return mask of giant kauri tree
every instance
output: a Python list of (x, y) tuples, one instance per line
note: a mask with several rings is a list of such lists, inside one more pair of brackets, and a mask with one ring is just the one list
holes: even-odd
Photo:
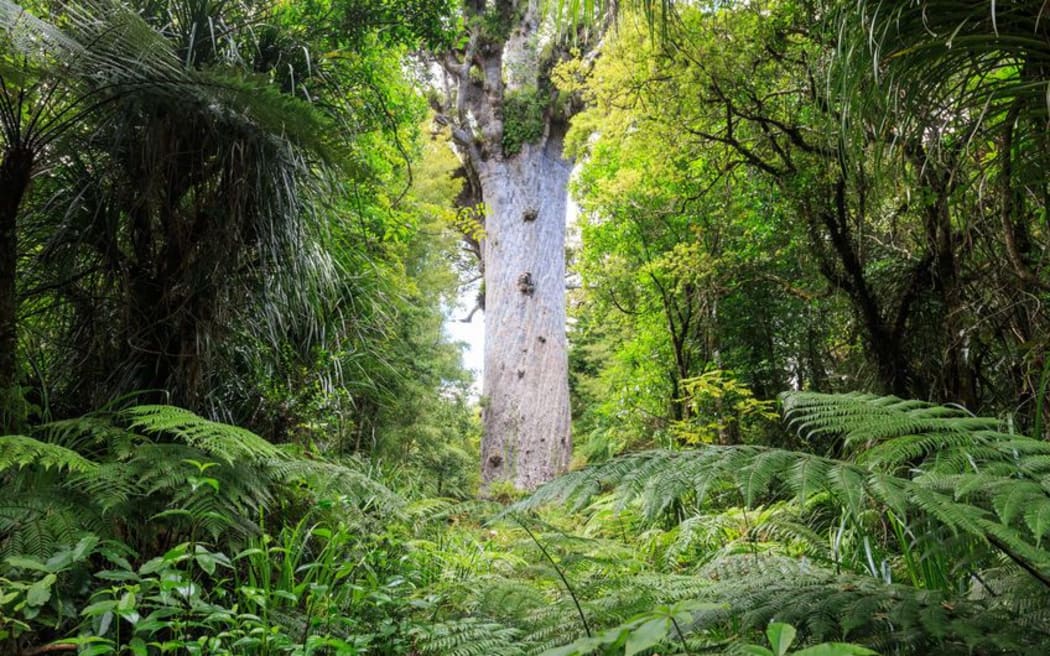
[(484, 484), (503, 480), (529, 490), (567, 468), (571, 451), (570, 418), (565, 321), (565, 225), (567, 190), (571, 166), (562, 153), (567, 111), (559, 105), (550, 74), (560, 52), (555, 20), (537, 0), (471, 0), (462, 8), (466, 37), (461, 47), (442, 58), (451, 88), (445, 112), (456, 146), (463, 159), (474, 200), (483, 203), (485, 219), (482, 253), (484, 280), (485, 336), (484, 375), (484, 434), (481, 457)]

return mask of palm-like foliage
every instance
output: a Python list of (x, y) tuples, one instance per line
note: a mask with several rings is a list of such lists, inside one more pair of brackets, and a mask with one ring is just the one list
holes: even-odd
[(17, 380), (17, 311), (16, 283), (19, 248), (19, 211), (32, 177), (49, 145), (127, 90), (167, 80), (179, 73), (177, 63), (166, 57), (163, 43), (126, 7), (115, 4), (94, 6), (95, 12), (69, 10), (70, 27), (67, 31), (33, 15), (16, 3), (0, 2), (0, 398), (1, 428), (10, 429), (18, 422), (19, 408), (14, 387)]
[[(407, 184), (405, 166), (423, 104), (402, 77), (397, 47), (378, 46), (367, 35), (383, 26), (357, 23), (349, 36), (333, 28), (334, 15), (322, 17), (302, 7), (183, 0), (148, 4), (136, 19), (160, 41), (156, 52), (176, 64), (177, 72), (127, 89), (69, 130), (52, 150), (62, 157), (37, 183), (20, 219), (22, 266), (22, 340), (33, 367), (32, 387), (42, 389), (54, 415), (82, 414), (130, 390), (150, 390), (152, 402), (178, 402), (227, 421), (236, 419), (280, 440), (296, 433), (305, 404), (326, 404), (348, 427), (331, 441), (354, 431), (350, 443), (361, 447), (371, 432), (368, 423), (403, 378), (413, 378), (384, 348), (405, 339), (397, 315), (414, 308), (398, 249), (416, 220), (391, 207), (390, 183)], [(383, 34), (382, 44), (405, 37)], [(300, 30), (299, 19), (318, 31)]]
[[(308, 104), (229, 67), (238, 56), (229, 26), (220, 25), (232, 50), (220, 61), (214, 48), (180, 56), (189, 45), (165, 37), (128, 8), (72, 7), (60, 19), (72, 26), (61, 32), (88, 56), (47, 74), (55, 88), (76, 88), (78, 97), (53, 101), (64, 122), (66, 163), (58, 169), (48, 202), (25, 221), (25, 239), (42, 254), (24, 284), (30, 296), (37, 290), (58, 295), (66, 309), (60, 339), (72, 349), (51, 366), (75, 364), (85, 375), (65, 392), (95, 406), (105, 401), (94, 394), (125, 390), (169, 388), (175, 399), (199, 401), (203, 371), (219, 326), (227, 326), (260, 290), (260, 273), (269, 271), (271, 307), (291, 315), (303, 315), (301, 299), (314, 297), (317, 281), (330, 277), (330, 268), (309, 232), (310, 213), (303, 191), (317, 179), (315, 167), (333, 159), (330, 122)], [(127, 81), (99, 67), (99, 59), (112, 59), (119, 74), (126, 65), (137, 76)], [(79, 33), (91, 27), (117, 43), (108, 50), (96, 39)], [(69, 112), (81, 98), (90, 99), (91, 116)], [(222, 17), (189, 12), (188, 17), (221, 22)], [(281, 284), (278, 271), (302, 283), (296, 286)], [(109, 38), (116, 20), (123, 29), (120, 40)], [(57, 31), (38, 20), (31, 25), (48, 34)], [(140, 58), (131, 45), (138, 45), (149, 54)], [(182, 24), (173, 16), (167, 26)]]
[[(397, 64), (391, 50), (377, 48), (348, 57), (336, 35), (320, 34), (311, 42), (289, 21), (308, 18), (291, 8), (189, 0), (150, 4), (141, 11), (102, 2), (67, 5), (48, 22), (7, 3), (3, 16), (12, 54), (5, 67), (4, 91), (15, 110), (7, 113), (11, 148), (23, 142), (56, 159), (21, 208), (17, 233), (24, 258), (20, 286), (24, 315), (23, 340), (42, 384), (70, 415), (83, 412), (126, 390), (166, 388), (173, 399), (229, 417), (233, 403), (258, 394), (213, 380), (246, 361), (261, 376), (282, 363), (257, 363), (259, 353), (282, 351), (312, 365), (319, 349), (338, 351), (359, 326), (390, 323), (367, 315), (357, 307), (390, 305), (377, 295), (366, 269), (385, 254), (368, 251), (364, 239), (383, 238), (383, 217), (367, 217), (370, 232), (321, 244), (328, 220), (346, 211), (330, 172), (336, 167), (354, 186), (358, 212), (372, 211), (366, 189), (384, 166), (378, 144), (347, 148), (355, 137), (386, 131), (399, 146), (392, 158), (407, 158), (402, 124), (415, 124), (418, 108), (386, 67)], [(376, 25), (358, 24), (353, 33), (362, 39)]]
[(1020, 287), (1047, 289), (1038, 253), (1047, 247), (1032, 217), (1045, 210), (1048, 103), (1045, 89), (1050, 81), (1050, 37), (1045, 4), (1039, 1), (1000, 3), (984, 0), (912, 0), (896, 3), (863, 0), (842, 4), (836, 74), (833, 79), (868, 130), (895, 146), (906, 159), (920, 152), (931, 168), (951, 171), (953, 186), (979, 185), (983, 190), (977, 193), (981, 205), (991, 205), (996, 220), (994, 226), (1013, 275)]
[[(980, 0), (910, 0), (898, 3), (860, 1), (842, 5), (843, 35), (840, 45), (844, 53), (867, 57), (869, 70), (877, 80), (884, 80), (894, 92), (891, 100), (914, 110), (926, 104), (953, 106), (957, 110), (978, 111), (989, 102), (1019, 100), (1031, 111), (1045, 110), (1046, 63), (1050, 57), (1050, 35), (1042, 2), (1033, 1), (1004, 4)], [(925, 112), (913, 111), (913, 116), (920, 119)]]

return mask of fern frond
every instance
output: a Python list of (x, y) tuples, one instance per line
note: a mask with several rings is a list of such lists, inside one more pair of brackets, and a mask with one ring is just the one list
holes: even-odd
[[(762, 628), (772, 621), (788, 622), (801, 628), (818, 640), (844, 638), (865, 643), (883, 653), (917, 653), (966, 654), (984, 650), (996, 653), (1038, 653), (1050, 646), (1050, 635), (1030, 619), (1017, 616), (1014, 605), (1000, 600), (985, 602), (955, 598), (945, 591), (915, 589), (909, 586), (886, 584), (870, 577), (824, 569), (805, 561), (758, 555), (738, 555), (719, 560), (702, 569), (700, 574), (715, 581), (699, 598), (724, 605), (725, 611), (710, 611), (698, 615), (692, 631), (719, 626), (731, 617), (750, 628)], [(1043, 590), (1038, 596), (1045, 603), (1047, 594)]]
[[(696, 613), (690, 632), (759, 629), (773, 620), (793, 623), (815, 639), (861, 641), (884, 653), (1041, 653), (1050, 649), (1050, 634), (1043, 626), (1050, 613), (1050, 554), (1043, 541), (1050, 532), (1050, 444), (1004, 431), (997, 420), (973, 416), (962, 409), (865, 394), (827, 395), (800, 393), (783, 397), (787, 423), (806, 438), (818, 437), (848, 455), (839, 458), (746, 445), (635, 453), (558, 478), (506, 512), (513, 513), (557, 502), (602, 518), (617, 508), (632, 518), (632, 529), (675, 525), (667, 532), (649, 528), (645, 540), (661, 544), (672, 568), (680, 555), (694, 547), (703, 554), (691, 597), (719, 607)], [(603, 581), (600, 567), (564, 558), (587, 612), (597, 623), (614, 622), (636, 600), (653, 605), (659, 597), (636, 585), (632, 599), (617, 599), (622, 582), (637, 579), (629, 561)], [(529, 613), (526, 634), (546, 646), (568, 643), (580, 636), (571, 610), (559, 599)], [(791, 552), (782, 545), (794, 539), (799, 551)], [(899, 576), (914, 585), (890, 582)]]
[(16, 467), (35, 465), (45, 469), (53, 468), (73, 472), (90, 473), (98, 466), (74, 451), (65, 447), (40, 441), (30, 437), (14, 435), (0, 436), (0, 471)]
[(497, 515), (503, 508), (501, 504), (492, 500), (478, 499), (461, 500), (449, 498), (437, 498), (429, 497), (412, 502), (406, 508), (407, 515), (418, 522), (442, 522), (443, 527), (445, 522), (456, 521), (462, 518), (474, 521)]
[(941, 450), (968, 447), (988, 439), (1013, 437), (1000, 432), (1000, 422), (996, 419), (976, 417), (959, 408), (859, 393), (830, 395), (806, 392), (795, 392), (781, 395), (786, 424), (805, 439), (820, 436), (841, 439), (846, 446), (859, 451), (858, 462), (874, 462), (885, 466), (913, 462)]
[(609, 490), (624, 504), (635, 503), (651, 521), (670, 510), (724, 498), (728, 492), (750, 506), (776, 498), (805, 500), (815, 494), (825, 494), (858, 521), (871, 510), (886, 509), (903, 516), (919, 511), (955, 532), (967, 534), (996, 547), (1050, 586), (1050, 553), (1041, 547), (1044, 536), (1050, 531), (1050, 486), (1047, 475), (1050, 464), (1050, 443), (998, 431), (995, 420), (975, 418), (961, 410), (868, 395), (824, 395), (801, 393), (784, 396), (787, 420), (799, 430), (835, 436), (860, 449), (853, 462), (809, 454), (750, 446), (707, 447), (689, 451), (649, 451), (592, 467), (555, 481), (521, 504), (521, 509), (559, 500), (581, 508), (597, 493)]
[(15, 554), (31, 555), (38, 558), (51, 555), (62, 546), (71, 546), (85, 534), (98, 532), (102, 527), (100, 517), (89, 507), (85, 507), (81, 499), (71, 495), (65, 488), (37, 479), (31, 487), (5, 487), (4, 495), (0, 499), (0, 557)]
[(518, 645), (522, 634), (518, 629), (480, 620), (466, 618), (458, 621), (437, 624), (416, 632), (416, 643), (420, 653), (438, 656), (525, 656), (526, 652)]
[(47, 423), (37, 428), (34, 432), (42, 436), (47, 442), (60, 445), (97, 460), (103, 460), (108, 456), (120, 459), (128, 457), (136, 445), (142, 442), (142, 438), (128, 431), (123, 427), (114, 423), (112, 416), (102, 413), (98, 413)]
[(338, 497), (360, 510), (374, 510), (396, 516), (403, 512), (405, 502), (402, 497), (365, 472), (352, 460), (343, 463), (320, 460), (310, 460), (299, 458), (286, 458), (268, 463), (275, 479), (288, 483), (306, 483), (317, 497), (325, 498)]
[(93, 504), (98, 506), (103, 513), (128, 503), (136, 496), (144, 493), (141, 479), (130, 464), (123, 462), (103, 462), (89, 472), (70, 476), (65, 483), (68, 488), (92, 500)]
[(278, 448), (246, 429), (205, 419), (187, 410), (171, 406), (147, 405), (128, 408), (120, 413), (122, 419), (128, 422), (129, 430), (140, 430), (151, 436), (174, 436), (189, 445), (200, 449), (208, 455), (220, 458), (228, 463), (239, 461), (279, 460), (285, 458), (284, 453)]

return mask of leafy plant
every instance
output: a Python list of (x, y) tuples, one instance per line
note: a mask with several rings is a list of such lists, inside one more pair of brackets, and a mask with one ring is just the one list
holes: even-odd
[(677, 421), (671, 427), (672, 434), (686, 445), (737, 442), (741, 436), (754, 433), (756, 424), (776, 419), (777, 415), (773, 410), (774, 402), (757, 399), (749, 388), (741, 383), (728, 372), (718, 369), (713, 369), (695, 377), (686, 378), (680, 381), (680, 387), (684, 397), (683, 401), (690, 412), (690, 419)]
[[(840, 457), (753, 446), (706, 447), (688, 451), (652, 451), (634, 454), (568, 474), (517, 505), (519, 511), (556, 501), (582, 511), (603, 494), (612, 494), (618, 508), (634, 509), (648, 522), (679, 521), (730, 504), (752, 505), (780, 500), (798, 503), (810, 537), (823, 534), (827, 543), (800, 560), (754, 548), (717, 555), (698, 572), (708, 580), (698, 600), (724, 604), (724, 610), (697, 614), (690, 630), (714, 628), (736, 620), (753, 627), (777, 619), (798, 624), (816, 639), (843, 634), (884, 650), (936, 648), (941, 654), (1012, 645), (1019, 649), (1038, 649), (1047, 639), (1028, 622), (1050, 614), (1047, 580), (1050, 557), (1042, 543), (1048, 528), (1041, 520), (1048, 497), (1040, 487), (1050, 449), (1045, 442), (1005, 431), (998, 420), (975, 417), (958, 408), (867, 394), (827, 395), (794, 392), (783, 397), (785, 419), (803, 439)], [(1028, 609), (1022, 618), (1013, 615), (1021, 603)]]
[[(6, 492), (0, 515), (0, 547), (8, 553), (2, 609), (5, 637), (20, 644), (45, 630), (70, 637), (81, 613), (80, 644), (93, 653), (115, 653), (127, 645), (133, 652), (155, 647), (239, 653), (279, 653), (345, 642), (345, 649), (361, 649), (374, 640), (394, 644), (400, 606), (382, 592), (399, 576), (378, 560), (383, 552), (365, 536), (375, 529), (368, 517), (380, 512), (396, 518), (401, 499), (360, 470), (283, 450), (240, 428), (207, 420), (182, 409), (164, 406), (135, 406), (41, 426), (37, 437), (0, 437), (1, 476)], [(280, 528), (281, 547), (271, 547), (264, 515), (272, 522), (304, 512), (301, 508), (314, 509), (291, 528)], [(90, 556), (107, 561), (112, 568), (98, 571), (86, 560)], [(319, 525), (325, 517), (339, 518), (332, 530)]]
[(22, 635), (30, 633), (41, 625), (58, 630), (74, 617), (75, 609), (70, 602), (71, 597), (83, 586), (87, 572), (87, 561), (99, 548), (99, 539), (90, 535), (82, 538), (71, 548), (63, 549), (52, 555), (45, 561), (23, 556), (8, 556), (4, 561), (8, 578), (0, 575), (0, 645), (17, 651)]
[(593, 637), (582, 638), (566, 646), (544, 651), (541, 656), (583, 656), (597, 652), (605, 654), (621, 654), (631, 656), (651, 650), (661, 644), (679, 639), (685, 646), (686, 639), (682, 626), (689, 626), (696, 611), (713, 608), (712, 605), (694, 601), (684, 601), (668, 606), (659, 606), (616, 627), (602, 631)]
[(771, 623), (765, 632), (771, 648), (756, 645), (743, 645), (739, 651), (750, 656), (785, 656), (789, 654), (796, 656), (873, 656), (877, 653), (859, 646), (842, 643), (824, 643), (799, 650), (788, 652), (797, 634), (796, 630), (791, 625), (782, 623)]
[(546, 127), (545, 114), (548, 108), (549, 102), (540, 89), (531, 88), (507, 93), (503, 103), (503, 122), (502, 145), (503, 153), (508, 156), (520, 153), (524, 144), (534, 142), (542, 136)]

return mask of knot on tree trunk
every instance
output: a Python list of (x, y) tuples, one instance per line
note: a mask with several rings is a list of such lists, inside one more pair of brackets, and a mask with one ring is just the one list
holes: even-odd
[(517, 285), (522, 294), (528, 296), (532, 296), (535, 291), (535, 284), (531, 274), (532, 273), (527, 271), (518, 276)]

